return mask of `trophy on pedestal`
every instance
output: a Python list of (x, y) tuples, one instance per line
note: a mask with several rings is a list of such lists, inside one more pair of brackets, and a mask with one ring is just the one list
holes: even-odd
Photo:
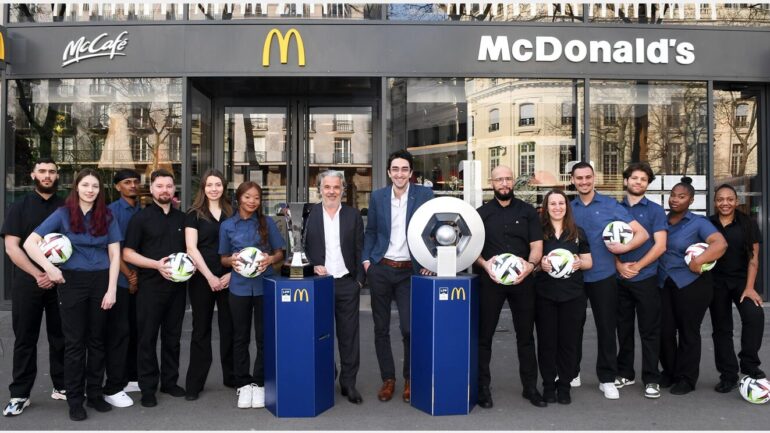
[(305, 203), (297, 202), (290, 202), (288, 208), (290, 225), (287, 229), (288, 245), (290, 250), (286, 258), (282, 267), (282, 275), (297, 279), (313, 276), (313, 270), (304, 252), (303, 238), (304, 212)]

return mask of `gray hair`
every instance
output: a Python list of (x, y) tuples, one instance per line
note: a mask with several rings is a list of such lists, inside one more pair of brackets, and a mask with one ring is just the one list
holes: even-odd
[(324, 178), (328, 176), (340, 178), (343, 192), (343, 194), (346, 189), (347, 185), (345, 178), (344, 172), (337, 170), (326, 170), (318, 174), (317, 179), (317, 184), (318, 192), (321, 193), (321, 186)]

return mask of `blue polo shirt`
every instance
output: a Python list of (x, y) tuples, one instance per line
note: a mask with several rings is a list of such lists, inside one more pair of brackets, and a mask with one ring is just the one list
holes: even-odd
[[(267, 242), (259, 237), (259, 223), (256, 213), (247, 219), (242, 219), (237, 210), (234, 215), (222, 222), (219, 234), (219, 255), (231, 255), (246, 247), (252, 246), (271, 254), (276, 250), (285, 248), (285, 242), (272, 218), (266, 216), (268, 231), (268, 237)], [(254, 278), (246, 278), (232, 270), (229, 290), (234, 296), (263, 296), (263, 277), (274, 275), (273, 267), (269, 266), (263, 273)]]
[(661, 256), (658, 271), (658, 283), (662, 288), (667, 277), (671, 278), (678, 288), (686, 287), (697, 279), (699, 275), (691, 272), (684, 260), (684, 255), (687, 248), (694, 243), (705, 242), (707, 237), (718, 231), (707, 218), (688, 211), (677, 224), (669, 225), (666, 252)]
[(619, 220), (628, 223), (634, 220), (626, 209), (613, 198), (595, 192), (593, 200), (586, 205), (581, 201), (579, 196), (574, 199), (571, 204), (576, 224), (583, 229), (586, 234), (593, 260), (592, 268), (583, 272), (584, 281), (588, 283), (599, 281), (614, 276), (616, 272), (614, 255), (607, 249), (601, 234), (608, 223)]
[[(131, 206), (122, 196), (120, 198), (112, 202), (108, 207), (111, 211), (113, 216), (117, 221), (123, 240), (125, 237), (129, 222), (133, 216), (141, 210), (141, 208), (138, 199), (135, 206)], [(129, 284), (128, 280), (122, 272), (119, 272), (118, 285), (120, 287), (128, 288)], [(124, 245), (124, 241), (121, 241), (121, 251)], [(133, 265), (127, 265), (133, 269)]]
[[(654, 233), (668, 230), (667, 218), (664, 209), (656, 203), (649, 201), (645, 196), (635, 206), (630, 206), (626, 196), (620, 204), (626, 208), (631, 216), (648, 231), (649, 237), (641, 246), (619, 257), (622, 263), (639, 261), (654, 246)], [(640, 271), (636, 277), (630, 279), (629, 281), (636, 282), (657, 276), (658, 261), (657, 259), (651, 263)]]
[(94, 236), (89, 233), (91, 222), (92, 210), (85, 214), (84, 219), (85, 233), (74, 233), (71, 228), (68, 208), (63, 207), (58, 209), (33, 231), (42, 237), (50, 233), (60, 233), (66, 236), (71, 242), (73, 249), (71, 257), (64, 263), (60, 265), (60, 269), (72, 271), (95, 271), (109, 269), (110, 264), (107, 249), (108, 245), (123, 240), (116, 218), (111, 218), (107, 233), (102, 236)]

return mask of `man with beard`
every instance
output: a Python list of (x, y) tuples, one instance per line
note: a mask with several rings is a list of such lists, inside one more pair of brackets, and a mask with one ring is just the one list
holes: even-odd
[[(168, 264), (168, 255), (186, 251), (184, 232), (185, 214), (171, 206), (175, 188), (173, 175), (166, 170), (160, 169), (152, 172), (150, 190), (154, 201), (134, 216), (129, 223), (123, 252), (125, 261), (139, 268), (137, 298), (138, 350), (137, 366), (139, 387), (142, 393), (141, 404), (145, 407), (157, 406), (156, 391), (160, 381), (160, 391), (176, 397), (183, 397), (186, 391), (177, 384), (179, 372), (180, 343), (186, 298), (186, 283), (176, 283), (171, 280), (171, 270)], [(161, 365), (159, 371), (156, 348), (159, 331), (161, 335)]]
[[(483, 409), (493, 407), (490, 389), (491, 376), (490, 369), (492, 342), (504, 301), (508, 301), (516, 334), (520, 377), (523, 387), (522, 396), (538, 408), (548, 406), (537, 389), (538, 369), (534, 333), (536, 292), (532, 272), (541, 259), (543, 246), (543, 233), (537, 212), (532, 206), (513, 196), (513, 172), (508, 166), (497, 166), (491, 172), (491, 181), (495, 198), (478, 208), (487, 234), (482, 252), (476, 263), (487, 272), (480, 272), (478, 361), (479, 367), (479, 382), (478, 403)], [(511, 253), (520, 258), (523, 271), (512, 285), (502, 285), (491, 268), (498, 254)]]
[(617, 319), (618, 349), (617, 361), (618, 369), (618, 376), (615, 381), (616, 388), (634, 384), (634, 318), (636, 314), (642, 348), (642, 379), (645, 385), (644, 396), (648, 398), (660, 398), (660, 373), (658, 369), (660, 342), (660, 321), (661, 306), (660, 291), (657, 286), (657, 276), (658, 258), (666, 251), (667, 231), (667, 218), (662, 206), (648, 200), (645, 196), (648, 185), (656, 178), (649, 164), (636, 162), (629, 165), (623, 173), (626, 195), (621, 203), (652, 237), (648, 239), (638, 248), (616, 258), (616, 265), (618, 276), (618, 315)]
[[(106, 356), (106, 381), (104, 389), (104, 400), (116, 407), (127, 407), (132, 405), (133, 401), (125, 392), (139, 391), (136, 371), (137, 355), (136, 306), (137, 274), (136, 269), (121, 259), (116, 299), (116, 303), (108, 312), (108, 325), (111, 331), (110, 338), (105, 342)], [(120, 193), (120, 197), (108, 206), (117, 221), (122, 235), (125, 238), (129, 220), (142, 209), (136, 195), (141, 176), (133, 169), (120, 169), (115, 174), (113, 180), (116, 190)]]
[(67, 400), (64, 388), (64, 343), (56, 288), (44, 272), (33, 262), (20, 245), (51, 213), (64, 204), (64, 200), (55, 195), (58, 184), (58, 167), (51, 158), (40, 158), (33, 167), (31, 177), (35, 185), (35, 190), (11, 205), (0, 233), (4, 238), (6, 254), (14, 264), (12, 288), (12, 325), (15, 337), (13, 360), (13, 380), (9, 387), (11, 397), (2, 414), (6, 416), (19, 416), (30, 403), (30, 395), (37, 374), (37, 345), (43, 313), (45, 313), (49, 353), (50, 373), (53, 383), (52, 399)]

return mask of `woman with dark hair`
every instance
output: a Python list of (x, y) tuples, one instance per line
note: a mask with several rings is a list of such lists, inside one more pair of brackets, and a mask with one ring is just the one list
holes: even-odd
[[(249, 181), (241, 184), (236, 190), (237, 212), (222, 223), (220, 229), (219, 251), (222, 266), (231, 268), (229, 303), (233, 322), (233, 332), (234, 384), (237, 390), (239, 408), (264, 408), (263, 304), (263, 278), (273, 275), (273, 265), (282, 262), (284, 255), (285, 243), (274, 221), (264, 215), (261, 207), (262, 189), (258, 184)], [(258, 247), (265, 255), (258, 267), (259, 275), (254, 278), (246, 278), (238, 273), (240, 265), (237, 259), (238, 252), (245, 247)], [(249, 350), (252, 321), (254, 328), (257, 351), (252, 373), (250, 373), (250, 357)]]
[[(713, 289), (711, 273), (702, 271), (702, 265), (718, 259), (724, 254), (728, 243), (707, 218), (692, 213), (689, 209), (694, 200), (695, 193), (691, 178), (683, 177), (680, 183), (673, 187), (670, 194), (668, 220), (669, 226), (666, 251), (660, 258), (658, 269), (658, 281), (661, 288), (661, 339), (660, 362), (663, 368), (660, 383), (660, 388), (671, 387), (671, 393), (677, 395), (686, 394), (694, 390), (698, 379), (701, 354), (701, 340), (700, 329), (706, 310), (712, 301)], [(699, 255), (692, 258), (688, 266), (685, 261), (685, 252), (691, 244), (707, 242), (708, 247)]]
[(764, 378), (766, 374), (758, 367), (761, 363), (758, 354), (763, 339), (764, 323), (764, 314), (762, 306), (762, 298), (755, 289), (755, 285), (758, 268), (758, 256), (761, 237), (757, 223), (739, 209), (737, 192), (731, 185), (723, 184), (716, 189), (715, 196), (716, 214), (710, 217), (711, 221), (727, 240), (727, 252), (712, 270), (714, 285), (714, 296), (709, 308), (712, 321), (715, 363), (720, 375), (720, 381), (715, 388), (717, 392), (726, 393), (738, 387), (739, 362), (736, 356), (733, 341), (733, 330), (732, 303), (736, 304), (742, 323), (740, 361), (740, 372), (756, 379)]
[[(544, 198), (544, 210), (541, 215), (544, 236), (543, 255), (540, 264), (542, 271), (537, 274), (536, 287), (536, 321), (538, 341), (538, 360), (540, 372), (543, 379), (543, 398), (547, 403), (571, 404), (570, 389), (570, 380), (578, 375), (579, 368), (578, 347), (581, 343), (581, 330), (585, 321), (587, 298), (584, 290), (582, 270), (592, 268), (592, 259), (588, 242), (584, 231), (575, 224), (568, 198), (564, 192), (552, 189)], [(547, 273), (553, 270), (547, 254), (558, 248), (565, 249), (574, 255), (573, 271), (567, 278), (555, 278)]]
[(185, 237), (187, 252), (195, 264), (197, 271), (189, 281), (188, 290), (192, 312), (193, 321), (190, 348), (190, 363), (187, 371), (185, 399), (189, 401), (196, 400), (203, 389), (212, 363), (211, 333), (214, 308), (216, 304), (219, 329), (220, 356), (224, 385), (234, 388), (232, 341), (232, 321), (229, 304), (229, 286), (231, 275), (223, 268), (219, 255), (219, 239), (220, 223), (232, 215), (232, 207), (225, 192), (226, 182), (222, 173), (215, 169), (210, 169), (203, 173), (198, 191), (187, 214), (185, 224)]
[[(62, 326), (65, 339), (64, 375), (70, 419), (78, 421), (88, 418), (83, 403), (87, 391), (87, 404), (100, 412), (110, 411), (112, 406), (103, 399), (102, 383), (104, 371), (107, 310), (115, 304), (120, 260), (120, 242), (122, 238), (118, 224), (107, 207), (101, 181), (96, 170), (86, 168), (77, 173), (72, 189), (63, 206), (48, 217), (24, 242), (24, 247), (28, 254), (46, 273), (51, 281), (57, 284)], [(61, 233), (69, 239), (72, 245), (72, 256), (58, 268), (48, 261), (38, 245), (46, 234)]]

